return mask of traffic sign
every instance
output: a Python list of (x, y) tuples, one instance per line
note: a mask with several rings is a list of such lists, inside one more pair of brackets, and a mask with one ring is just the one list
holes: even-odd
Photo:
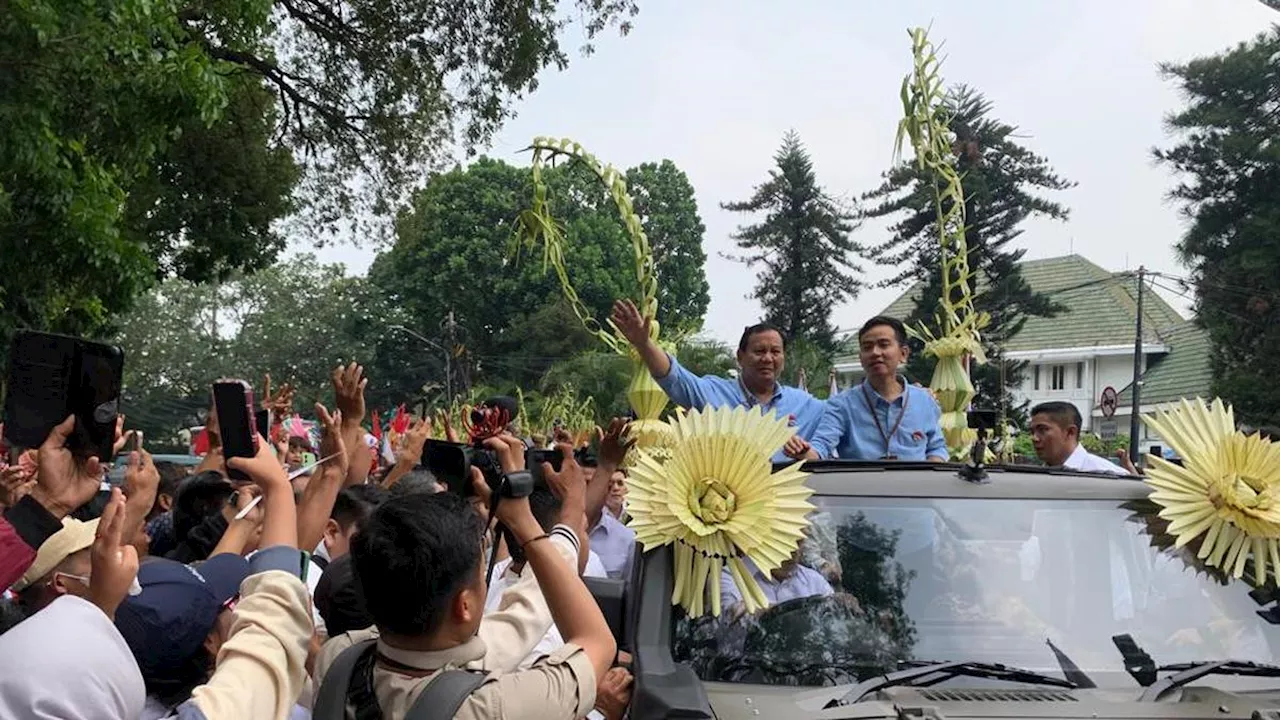
[(1116, 438), (1117, 434), (1117, 422), (1113, 420), (1105, 420), (1100, 423), (1100, 437), (1104, 440), (1112, 440)]
[(1118, 394), (1115, 388), (1111, 386), (1108, 386), (1103, 389), (1099, 405), (1102, 413), (1105, 418), (1110, 418), (1115, 415), (1118, 404)]

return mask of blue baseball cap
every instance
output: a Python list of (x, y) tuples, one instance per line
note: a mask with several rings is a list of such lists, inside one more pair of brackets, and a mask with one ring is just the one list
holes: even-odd
[(219, 614), (231, 599), (238, 595), (241, 583), (250, 573), (249, 564), (242, 556), (222, 552), (195, 566), (161, 558), (149, 559), (140, 566), (137, 578), (142, 590), (140, 594), (126, 597), (116, 611), (115, 624), (134, 655), (144, 679), (149, 683), (168, 681), (201, 648), (206, 638), (214, 628)]

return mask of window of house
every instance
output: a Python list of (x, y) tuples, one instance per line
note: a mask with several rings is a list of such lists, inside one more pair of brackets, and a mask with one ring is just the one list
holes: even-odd
[(1076, 367), (1076, 376), (1075, 389), (1083, 389), (1084, 371), (1084, 362), (1077, 362)]
[(1065, 377), (1066, 375), (1066, 366), (1062, 365), (1056, 365), (1052, 367), (1052, 372), (1050, 389), (1057, 391), (1065, 389), (1066, 385)]
[(1041, 365), (1033, 365), (1033, 390), (1040, 390), (1041, 384)]

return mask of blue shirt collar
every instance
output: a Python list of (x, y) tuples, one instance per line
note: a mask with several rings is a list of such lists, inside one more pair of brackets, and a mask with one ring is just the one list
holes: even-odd
[[(909, 391), (910, 386), (904, 376), (899, 374), (895, 378), (902, 384), (903, 392), (892, 402), (886, 400), (868, 381), (864, 379), (861, 384), (874, 400), (877, 404), (882, 403), (886, 405), (892, 405), (901, 404)], [(859, 393), (864, 392), (860, 388)]]
[(783, 386), (775, 380), (772, 394), (769, 400), (765, 403), (760, 403), (758, 399), (747, 387), (744, 382), (740, 372), (737, 378), (739, 388), (743, 395), (747, 408), (751, 408), (761, 404), (769, 406), (777, 403), (781, 397), (783, 392)]

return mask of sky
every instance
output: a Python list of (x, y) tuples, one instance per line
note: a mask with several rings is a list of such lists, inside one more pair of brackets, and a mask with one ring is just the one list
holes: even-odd
[[(689, 175), (706, 230), (704, 242), (711, 299), (703, 330), (712, 337), (735, 343), (743, 327), (760, 319), (759, 303), (746, 297), (755, 281), (755, 271), (720, 256), (735, 249), (730, 235), (751, 217), (721, 210), (719, 203), (746, 199), (767, 177), (783, 135), (794, 128), (808, 149), (820, 184), (833, 196), (851, 201), (875, 186), (891, 162), (894, 136), (902, 110), (897, 89), (912, 65), (908, 27), (932, 25), (931, 39), (945, 43), (944, 79), (973, 86), (993, 101), (995, 117), (1018, 127), (1023, 144), (1047, 158), (1058, 173), (1079, 185), (1051, 197), (1071, 209), (1068, 222), (1031, 220), (1016, 243), (1030, 259), (1077, 253), (1110, 270), (1146, 268), (1185, 276), (1173, 250), (1185, 223), (1166, 195), (1177, 179), (1151, 160), (1151, 148), (1171, 144), (1162, 119), (1181, 106), (1181, 97), (1156, 66), (1212, 54), (1241, 43), (1280, 19), (1280, 15), (1255, 0), (970, 0), (966, 2), (845, 0), (637, 0), (641, 10), (626, 38), (612, 31), (596, 39), (594, 56), (573, 58), (567, 71), (543, 73), (538, 92), (516, 104), (517, 114), (482, 152), (517, 164), (527, 161), (520, 151), (539, 134), (574, 138), (603, 161), (621, 168), (669, 158)], [(832, 312), (835, 326), (851, 330), (889, 304), (902, 290), (870, 288)], [(351, 272), (364, 273), (376, 249), (337, 245), (317, 252), (323, 261), (345, 263)], [(854, 234), (858, 243), (875, 244), (885, 237), (883, 224), (867, 223)], [(868, 285), (888, 276), (891, 270), (863, 264)], [(575, 28), (563, 45), (574, 49), (584, 40)], [(1186, 315), (1187, 300), (1164, 293)]]

